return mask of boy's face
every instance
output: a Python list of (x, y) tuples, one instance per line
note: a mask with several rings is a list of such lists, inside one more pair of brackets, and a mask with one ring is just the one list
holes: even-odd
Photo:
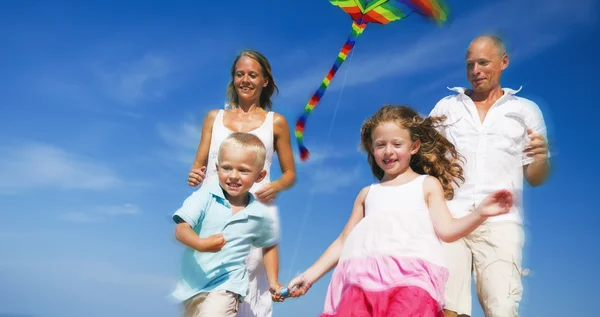
[(257, 161), (257, 156), (255, 152), (236, 146), (226, 146), (221, 151), (217, 168), (220, 185), (230, 196), (235, 197), (244, 194), (249, 191), (253, 184), (261, 181), (266, 176), (266, 172), (262, 166), (258, 166)]

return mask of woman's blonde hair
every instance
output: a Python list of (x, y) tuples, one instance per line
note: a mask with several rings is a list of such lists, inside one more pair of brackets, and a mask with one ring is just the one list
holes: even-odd
[(420, 150), (411, 157), (410, 167), (417, 173), (430, 175), (436, 177), (442, 184), (446, 199), (452, 199), (454, 195), (453, 183), (458, 184), (457, 179), (464, 182), (463, 169), (459, 163), (463, 158), (457, 151), (454, 145), (436, 130), (436, 126), (445, 120), (445, 117), (431, 117), (423, 118), (414, 110), (409, 107), (403, 106), (385, 105), (372, 116), (365, 121), (361, 129), (361, 146), (368, 155), (368, 162), (375, 177), (379, 180), (383, 178), (384, 172), (376, 163), (373, 152), (372, 134), (375, 128), (382, 124), (392, 122), (409, 131), (412, 141), (420, 140)]

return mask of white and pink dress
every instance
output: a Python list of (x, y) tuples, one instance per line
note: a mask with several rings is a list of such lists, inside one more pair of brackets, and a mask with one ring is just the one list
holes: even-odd
[(338, 264), (333, 273), (321, 317), (340, 316), (352, 316), (389, 317), (396, 316), (443, 317), (443, 290), (448, 277), (448, 271), (444, 262), (441, 243), (434, 230), (424, 195), (423, 182), (428, 175), (422, 175), (408, 183), (396, 186), (371, 185), (365, 203), (365, 217), (352, 230), (345, 241)]

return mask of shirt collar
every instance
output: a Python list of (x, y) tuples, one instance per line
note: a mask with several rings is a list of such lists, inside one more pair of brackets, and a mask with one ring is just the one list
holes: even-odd
[[(458, 93), (463, 96), (466, 96), (466, 92), (470, 89), (463, 87), (447, 87), (447, 89)], [(521, 91), (522, 87), (521, 85), (520, 88), (517, 90), (516, 90), (509, 88), (502, 88), (505, 94), (510, 95), (514, 95)]]
[[(227, 200), (224, 193), (224, 189), (220, 185), (219, 181), (215, 181), (213, 182), (207, 183), (203, 186), (206, 186), (210, 194), (220, 199), (221, 201), (226, 202)], [(256, 200), (255, 196), (251, 193), (249, 193), (249, 202), (245, 209), (248, 214), (255, 216), (259, 216), (254, 205), (261, 202)]]

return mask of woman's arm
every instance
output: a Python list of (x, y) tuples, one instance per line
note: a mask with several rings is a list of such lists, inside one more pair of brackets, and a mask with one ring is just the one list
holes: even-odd
[(214, 121), (219, 110), (210, 110), (204, 120), (202, 127), (201, 138), (192, 167), (193, 168), (197, 168), (206, 167), (208, 160), (208, 156), (210, 148), (212, 135), (212, 130)]
[(285, 117), (276, 113), (274, 115), (274, 148), (277, 153), (282, 173), (280, 178), (272, 183), (272, 185), (277, 192), (280, 192), (288, 189), (296, 182), (296, 177), (295, 166), (290, 137), (290, 129)]
[(212, 130), (214, 121), (217, 114), (219, 110), (210, 110), (204, 120), (202, 127), (201, 137), (193, 164), (192, 165), (191, 170), (188, 177), (188, 184), (191, 186), (198, 186), (204, 180), (206, 167), (208, 163), (208, 156), (210, 148), (212, 135)]
[(288, 286), (289, 287), (299, 286), (298, 290), (292, 290), (292, 297), (300, 296), (307, 292), (312, 284), (319, 280), (324, 275), (337, 265), (342, 248), (348, 235), (356, 225), (358, 223), (364, 218), (364, 202), (370, 187), (366, 187), (361, 190), (356, 199), (349, 219), (345, 227), (337, 239), (332, 242), (331, 244), (316, 262), (301, 275), (293, 279)]
[(505, 190), (500, 190), (492, 194), (485, 198), (475, 211), (471, 212), (466, 216), (458, 219), (453, 218), (447, 206), (443, 188), (441, 184), (437, 178), (429, 176), (424, 183), (426, 199), (430, 212), (430, 216), (436, 233), (441, 240), (448, 243), (453, 242), (467, 235), (484, 222), (488, 217), (508, 213), (512, 206), (512, 194)]

